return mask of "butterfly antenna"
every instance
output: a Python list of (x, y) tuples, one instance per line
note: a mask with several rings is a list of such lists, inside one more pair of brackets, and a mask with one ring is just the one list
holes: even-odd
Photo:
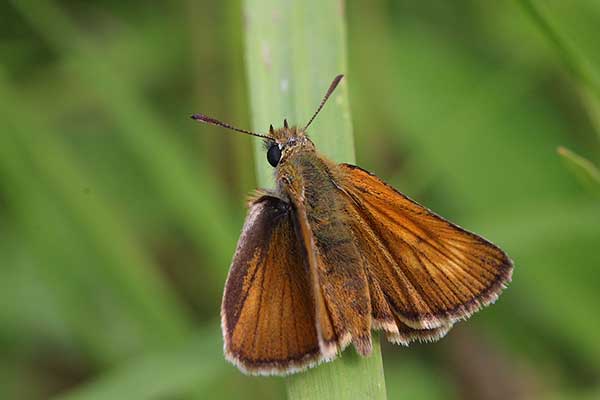
[(325, 95), (317, 109), (309, 121), (304, 128), (304, 130), (308, 130), (307, 129), (321, 110), (330, 96), (336, 88), (341, 80), (344, 76), (345, 75), (341, 74), (336, 76), (330, 85)]
[(272, 137), (265, 135), (260, 134), (250, 131), (238, 128), (231, 125), (215, 119), (202, 114), (195, 114), (190, 117), (194, 120), (210, 124), (226, 128), (231, 130), (250, 135), (263, 138), (269, 140), (274, 140)]

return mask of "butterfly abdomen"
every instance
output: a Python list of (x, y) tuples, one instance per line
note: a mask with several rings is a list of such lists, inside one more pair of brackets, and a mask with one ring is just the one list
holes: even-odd
[(349, 217), (345, 211), (344, 200), (334, 180), (336, 166), (313, 152), (299, 153), (296, 157), (289, 159), (291, 169), (297, 178), (303, 182), (303, 199), (310, 231), (317, 255), (317, 266), (319, 282), (330, 320), (333, 326), (333, 336), (323, 338), (326, 343), (335, 343), (336, 348), (343, 348), (351, 341), (359, 353), (366, 355), (371, 352), (371, 307), (366, 276), (361, 255), (357, 246)]
[(331, 177), (331, 169), (336, 167), (320, 157), (315, 152), (300, 154), (292, 160), (297, 174), (301, 176), (304, 183), (304, 191), (305, 203), (309, 222), (319, 253), (329, 261), (336, 261), (356, 268), (360, 262), (360, 258), (350, 226), (347, 215), (344, 211), (344, 203)]

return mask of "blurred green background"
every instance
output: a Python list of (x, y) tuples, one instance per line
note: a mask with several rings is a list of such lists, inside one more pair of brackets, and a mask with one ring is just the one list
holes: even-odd
[[(251, 138), (193, 123), (187, 116), (200, 111), (243, 127), (250, 127), (243, 44), (244, 22), (241, 1), (99, 2), (14, 0), (0, 5), (0, 399), (75, 398), (279, 398), (286, 395), (282, 378), (247, 378), (223, 360), (218, 314), (223, 284), (245, 213), (245, 195), (255, 187)], [(388, 399), (600, 399), (600, 251), (600, 183), (596, 167), (600, 160), (600, 1), (561, 1), (352, 1), (346, 3), (349, 67), (347, 74), (355, 133), (358, 164), (448, 218), (489, 238), (507, 250), (516, 263), (513, 283), (497, 304), (454, 328), (442, 342), (405, 348), (384, 344), (383, 351)]]

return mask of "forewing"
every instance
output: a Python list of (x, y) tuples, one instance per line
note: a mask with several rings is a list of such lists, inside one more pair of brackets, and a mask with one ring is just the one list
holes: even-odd
[(289, 205), (280, 199), (270, 196), (262, 196), (252, 202), (234, 257), (227, 280), (222, 305), (221, 315), (226, 357), (246, 373), (259, 374), (286, 374), (303, 369), (319, 361), (320, 353), (315, 324), (315, 315), (305, 251), (294, 230), (293, 215)]
[[(370, 173), (352, 165), (341, 164), (338, 185), (349, 198), (347, 211), (354, 220), (353, 228), (363, 254), (367, 261), (367, 270), (369, 274), (375, 326), (385, 330), (393, 337), (403, 337), (399, 342), (418, 339), (433, 340), (444, 335), (454, 322), (467, 318), (482, 307), (495, 301), (501, 291), (510, 280), (512, 272), (512, 262), (502, 250), (484, 239), (447, 221), (398, 192)], [(400, 336), (395, 336), (393, 325), (397, 326)]]

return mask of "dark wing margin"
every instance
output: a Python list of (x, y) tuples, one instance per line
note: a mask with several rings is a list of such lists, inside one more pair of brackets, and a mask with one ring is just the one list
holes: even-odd
[(232, 263), (225, 287), (221, 311), (225, 357), (245, 373), (264, 375), (284, 375), (302, 370), (319, 362), (321, 357), (315, 324), (315, 315), (311, 285), (304, 247), (294, 230), (293, 214), (289, 204), (274, 196), (266, 195), (252, 201)]
[(412, 342), (416, 341), (423, 342), (431, 342), (436, 341), (445, 335), (451, 328), (451, 324), (441, 326), (437, 328), (427, 329), (418, 329), (410, 327), (401, 321), (391, 307), (386, 295), (377, 281), (374, 273), (370, 271), (368, 265), (369, 257), (365, 257), (366, 261), (368, 278), (373, 320), (372, 325), (373, 329), (377, 330), (381, 330), (385, 332), (386, 339), (390, 342), (407, 346)]
[(455, 322), (465, 319), (483, 307), (494, 302), (511, 279), (514, 264), (503, 251), (488, 241), (449, 222), (403, 195), (370, 173), (358, 167), (346, 164), (339, 164), (339, 187), (349, 198), (347, 210), (354, 221), (353, 229), (367, 263), (373, 311), (374, 327), (385, 331), (391, 341), (405, 344), (414, 340), (429, 341), (436, 340), (443, 336)]

